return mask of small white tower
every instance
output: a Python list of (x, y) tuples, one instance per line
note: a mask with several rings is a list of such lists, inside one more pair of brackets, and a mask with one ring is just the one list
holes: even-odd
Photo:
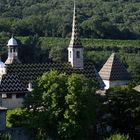
[(13, 36), (12, 36), (10, 40), (9, 40), (7, 45), (8, 47), (8, 57), (6, 61), (5, 60), (5, 64), (16, 64), (21, 63), (18, 58), (18, 50), (17, 45), (18, 47), (17, 41), (15, 40)]
[(83, 69), (83, 47), (80, 41), (78, 33), (78, 27), (76, 13), (76, 9), (75, 2), (74, 0), (74, 4), (73, 19), (72, 32), (71, 39), (68, 49), (68, 62), (70, 62), (73, 68), (76, 69)]

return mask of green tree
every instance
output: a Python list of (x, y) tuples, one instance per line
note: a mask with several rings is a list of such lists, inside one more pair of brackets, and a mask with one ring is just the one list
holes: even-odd
[(125, 132), (125, 133), (129, 131), (130, 133), (130, 130), (134, 130), (140, 123), (139, 116), (140, 118), (140, 94), (132, 89), (127, 87), (121, 87), (123, 88), (118, 87), (118, 88), (111, 89), (108, 91), (107, 98), (109, 113), (111, 114), (113, 123), (113, 127), (121, 132)]
[(40, 78), (35, 82), (33, 93), (29, 93), (25, 100), (25, 106), (27, 110), (28, 117), (26, 118), (29, 120), (26, 126), (32, 131), (36, 139), (42, 139), (48, 137), (55, 139), (63, 139), (67, 140), (74, 139), (87, 139), (89, 135), (90, 128), (94, 125), (95, 121), (96, 108), (98, 103), (97, 97), (94, 95), (95, 91), (94, 86), (91, 81), (90, 81), (82, 75), (74, 74), (68, 77), (65, 73), (61, 73), (61, 74), (56, 71), (52, 71), (46, 73)]
[(5, 134), (1, 134), (0, 132), (0, 140), (12, 140), (11, 135), (9, 133)]
[(49, 58), (54, 61), (61, 62), (65, 61), (65, 60), (67, 57), (67, 52), (66, 48), (58, 46), (54, 47), (52, 47), (49, 53)]
[(23, 125), (25, 118), (23, 118), (23, 115), (25, 117), (25, 110), (20, 108), (15, 108), (17, 109), (8, 110), (6, 116), (6, 126), (9, 127), (16, 127), (23, 126)]
[(111, 135), (113, 136), (109, 136), (111, 137), (104, 140), (130, 140), (129, 136), (127, 135), (115, 134)]

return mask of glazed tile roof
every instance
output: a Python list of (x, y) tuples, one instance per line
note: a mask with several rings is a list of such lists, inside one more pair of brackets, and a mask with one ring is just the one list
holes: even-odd
[(28, 83), (31, 81), (33, 81), (43, 74), (44, 72), (52, 70), (56, 70), (62, 72), (66, 72), (68, 75), (74, 73), (80, 74), (84, 74), (85, 76), (91, 80), (92, 80), (96, 83), (99, 88), (103, 88), (104, 86), (104, 84), (101, 79), (93, 64), (90, 62), (86, 62), (84, 66), (84, 69), (73, 69), (70, 64), (71, 63), (53, 63), (35, 64), (17, 64), (7, 65), (7, 74), (3, 76), (0, 87), (0, 92), (7, 92), (5, 91), (12, 92), (17, 91), (21, 92), (22, 91), (26, 91)]
[(19, 92), (17, 93), (22, 92), (27, 92), (27, 89), (25, 85), (21, 82), (19, 77), (17, 75), (11, 74), (6, 74), (2, 76), (2, 78), (0, 86), (0, 92), (4, 93), (4, 92), (8, 93), (6, 92)]
[(126, 69), (119, 59), (116, 55), (117, 54), (113, 53), (112, 54), (103, 66), (99, 73), (102, 79), (105, 80), (130, 80), (130, 76), (127, 71)]

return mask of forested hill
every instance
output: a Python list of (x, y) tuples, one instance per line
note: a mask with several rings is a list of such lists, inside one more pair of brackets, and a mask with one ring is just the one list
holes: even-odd
[[(56, 36), (63, 37), (70, 36), (72, 19), (73, 0), (0, 0), (0, 30), (1, 34), (5, 33), (13, 33), (16, 35), (24, 36), (37, 34), (40, 36)], [(140, 39), (140, 0), (77, 0), (77, 11), (80, 28), (80, 33), (82, 37), (106, 38), (118, 39)]]

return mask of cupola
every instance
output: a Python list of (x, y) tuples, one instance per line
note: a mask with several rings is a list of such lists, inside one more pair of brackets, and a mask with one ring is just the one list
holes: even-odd
[(8, 47), (8, 57), (6, 61), (5, 60), (5, 64), (17, 64), (21, 63), (19, 59), (18, 58), (18, 45), (16, 40), (12, 35), (11, 40), (10, 38), (7, 45)]

